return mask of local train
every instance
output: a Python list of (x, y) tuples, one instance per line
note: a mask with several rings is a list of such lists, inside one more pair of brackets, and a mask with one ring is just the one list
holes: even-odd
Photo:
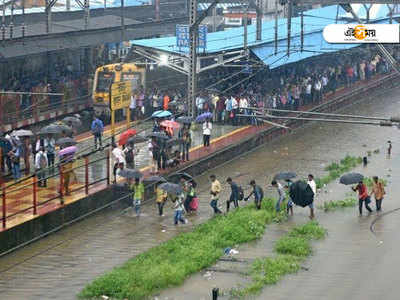
[(93, 106), (95, 113), (99, 116), (103, 114), (108, 115), (110, 114), (109, 104), (110, 96), (109, 92), (111, 84), (115, 82), (126, 81), (131, 81), (132, 85), (132, 91), (145, 88), (146, 67), (140, 67), (132, 63), (117, 63), (102, 66), (97, 68), (95, 73), (92, 94)]

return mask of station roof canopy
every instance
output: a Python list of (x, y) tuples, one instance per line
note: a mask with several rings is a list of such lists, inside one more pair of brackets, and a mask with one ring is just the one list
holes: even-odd
[[(274, 55), (275, 27), (275, 20), (263, 22), (262, 27), (262, 37), (261, 41), (256, 41), (256, 25), (248, 25), (248, 46), (255, 55), (262, 61), (271, 68), (297, 61), (316, 55), (328, 52), (332, 52), (347, 49), (358, 46), (358, 44), (330, 44), (325, 41), (322, 36), (323, 27), (336, 22), (336, 16), (338, 16), (337, 23), (348, 23), (353, 20), (352, 16), (337, 5), (333, 5), (321, 8), (305, 11), (303, 16), (304, 28), (304, 43), (303, 52), (300, 52), (300, 43), (301, 21), (300, 17), (296, 17), (292, 18), (291, 31), (291, 39), (290, 56), (286, 57), (287, 47), (287, 18), (278, 19), (278, 54)], [(244, 27), (240, 27), (231, 29), (207, 34), (206, 50), (199, 50), (199, 55), (210, 55), (243, 49), (244, 44)], [(162, 38), (138, 40), (132, 41), (133, 46), (147, 48), (151, 48), (159, 52), (163, 52), (169, 54), (186, 56), (189, 48), (178, 48), (176, 45), (176, 36)], [(383, 23), (388, 21), (389, 9), (387, 5), (379, 4), (373, 4), (370, 10), (370, 22)], [(353, 9), (358, 16), (363, 20), (366, 16), (366, 12), (364, 6), (352, 4)], [(398, 11), (393, 17), (397, 17), (400, 15)]]

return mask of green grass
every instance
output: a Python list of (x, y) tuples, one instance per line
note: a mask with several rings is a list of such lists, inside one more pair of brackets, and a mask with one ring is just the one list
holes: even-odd
[(343, 200), (331, 201), (324, 202), (323, 205), (319, 205), (318, 207), (319, 209), (323, 209), (326, 212), (333, 211), (341, 208), (352, 207), (356, 206), (358, 202), (358, 201), (356, 198), (350, 197)]
[(79, 295), (80, 298), (93, 299), (104, 295), (118, 299), (145, 299), (166, 288), (179, 285), (190, 275), (214, 264), (223, 254), (224, 248), (258, 239), (263, 235), (266, 225), (276, 219), (281, 220), (281, 213), (277, 215), (274, 210), (274, 200), (268, 199), (263, 202), (262, 210), (255, 210), (253, 204), (238, 209), (225, 216), (218, 216), (200, 225), (196, 226), (192, 232), (183, 233), (131, 259), (121, 266), (98, 278), (84, 288)]
[(301, 264), (308, 256), (312, 254), (311, 241), (321, 239), (326, 236), (326, 230), (320, 226), (317, 222), (313, 221), (294, 228), (287, 234), (278, 240), (275, 245), (276, 256), (260, 259), (256, 259), (252, 264), (249, 274), (252, 280), (252, 281), (248, 286), (235, 288), (230, 291), (230, 295), (235, 298), (241, 298), (253, 294), (258, 294), (264, 286), (275, 284), (285, 275), (295, 273), (301, 268)]
[(358, 157), (352, 156), (347, 155), (346, 157), (339, 162), (334, 162), (329, 165), (324, 170), (329, 172), (328, 175), (324, 176), (320, 178), (316, 178), (316, 184), (318, 189), (322, 188), (325, 185), (339, 178), (340, 176), (354, 168), (362, 163), (362, 157)]

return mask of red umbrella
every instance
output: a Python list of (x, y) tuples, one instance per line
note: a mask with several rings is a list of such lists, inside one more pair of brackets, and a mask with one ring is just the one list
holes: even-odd
[(166, 120), (160, 123), (160, 125), (164, 127), (175, 129), (178, 129), (180, 126), (180, 124), (174, 121), (168, 120)]
[(137, 134), (137, 131), (134, 129), (129, 129), (127, 130), (120, 135), (119, 141), (119, 145), (125, 145), (128, 139), (133, 136)]

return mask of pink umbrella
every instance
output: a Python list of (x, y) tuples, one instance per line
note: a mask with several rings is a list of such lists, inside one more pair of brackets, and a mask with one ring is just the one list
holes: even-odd
[(168, 120), (166, 120), (160, 123), (161, 126), (170, 128), (174, 129), (178, 129), (180, 126), (180, 124), (174, 121)]
[(67, 147), (59, 151), (59, 156), (61, 156), (74, 155), (77, 151), (77, 147), (75, 146), (70, 146), (68, 147)]

